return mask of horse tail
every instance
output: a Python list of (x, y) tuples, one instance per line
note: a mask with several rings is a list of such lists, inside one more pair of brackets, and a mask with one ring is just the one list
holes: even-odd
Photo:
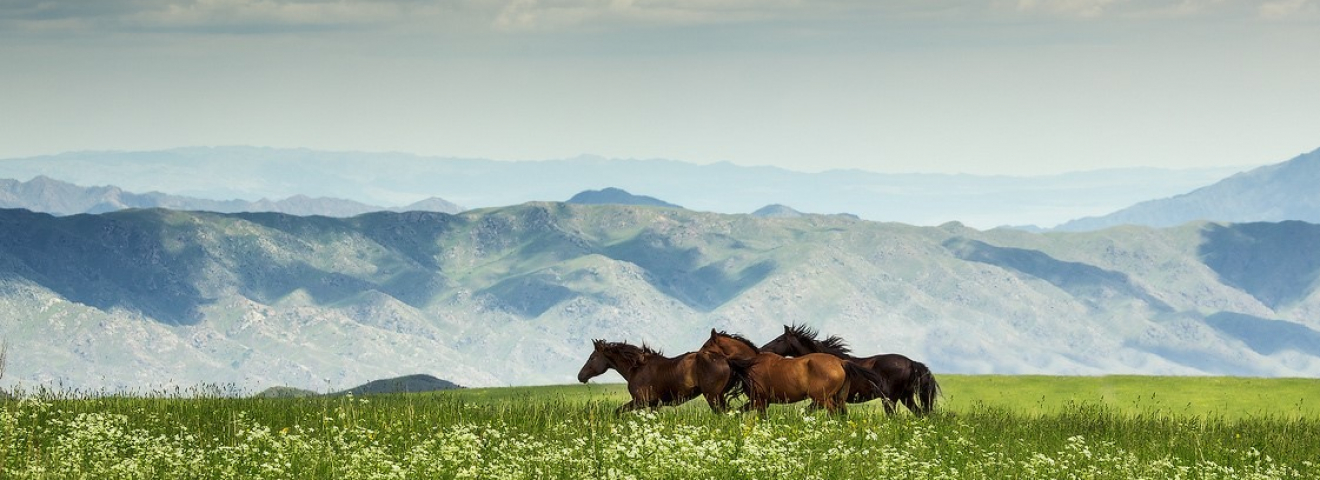
[(889, 390), (888, 383), (881, 375), (850, 360), (843, 360), (847, 383), (851, 383), (856, 379), (860, 379), (865, 382), (871, 384), (877, 391), (882, 393), (882, 397), (887, 399)]
[(699, 351), (698, 354), (703, 356), (706, 361), (728, 370), (728, 377), (725, 382), (720, 391), (720, 395), (723, 399), (725, 405), (727, 405), (738, 396), (744, 394), (746, 390), (745, 375), (738, 375), (731, 364), (731, 359), (718, 351), (711, 350), (709, 351)]
[(934, 410), (937, 397), (940, 395), (940, 388), (929, 368), (923, 363), (913, 361), (913, 374), (916, 379), (916, 391), (920, 404), (920, 409), (922, 414), (929, 414)]
[(755, 364), (755, 358), (742, 359), (725, 357), (731, 371), (730, 380), (725, 390), (724, 395), (726, 402), (730, 402), (739, 395), (746, 395), (750, 399), (754, 391), (758, 388), (758, 384), (750, 374), (750, 368)]

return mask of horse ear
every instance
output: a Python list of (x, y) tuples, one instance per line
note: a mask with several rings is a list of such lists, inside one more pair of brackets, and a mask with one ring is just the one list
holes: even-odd
[(784, 329), (785, 333), (791, 333), (792, 331), (791, 327), (787, 325), (784, 325)]
[(716, 329), (712, 327), (711, 330), (711, 337), (716, 337), (717, 335), (717, 331)]
[(602, 349), (604, 342), (604, 340), (598, 339), (593, 339), (593, 348), (598, 351)]

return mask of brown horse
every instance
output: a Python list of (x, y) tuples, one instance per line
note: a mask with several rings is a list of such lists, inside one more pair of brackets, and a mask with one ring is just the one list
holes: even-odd
[(594, 350), (578, 374), (578, 380), (583, 383), (611, 368), (615, 369), (626, 381), (632, 400), (616, 409), (616, 414), (641, 408), (655, 409), (662, 405), (680, 405), (699, 395), (704, 395), (711, 409), (716, 412), (728, 411), (728, 401), (734, 387), (731, 369), (723, 355), (713, 352), (691, 352), (671, 358), (645, 345), (639, 347), (625, 343), (593, 340)]
[(913, 414), (924, 415), (932, 412), (939, 393), (939, 386), (928, 367), (924, 364), (899, 354), (884, 354), (861, 358), (850, 355), (850, 349), (840, 337), (832, 336), (824, 340), (817, 340), (817, 331), (804, 325), (785, 326), (785, 333), (760, 348), (764, 351), (791, 356), (825, 353), (854, 362), (884, 378), (887, 388), (878, 389), (868, 382), (853, 382), (849, 389), (848, 401), (854, 403), (866, 402), (881, 397), (887, 413), (893, 413), (895, 402), (902, 402)]
[(741, 360), (750, 360), (757, 356), (760, 352), (757, 346), (748, 339), (740, 335), (717, 330), (712, 327), (710, 337), (702, 346), (699, 351), (718, 351), (730, 359)]
[[(712, 330), (711, 337), (699, 352), (717, 352), (726, 357), (735, 377), (741, 384), (749, 399), (743, 410), (757, 409), (763, 416), (769, 403), (793, 403), (810, 398), (812, 409), (823, 408), (832, 413), (846, 413), (846, 399), (850, 383), (856, 381), (883, 384), (883, 379), (871, 372), (852, 363), (831, 355), (821, 354), (790, 358), (771, 353), (761, 352), (742, 336)], [(875, 388), (884, 388), (876, 384)]]

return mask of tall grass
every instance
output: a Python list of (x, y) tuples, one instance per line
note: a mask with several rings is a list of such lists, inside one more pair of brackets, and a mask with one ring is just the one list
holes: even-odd
[(765, 418), (750, 414), (714, 415), (699, 401), (677, 408), (615, 416), (613, 410), (626, 397), (617, 386), (592, 386), (489, 389), (423, 394), (297, 399), (236, 398), (219, 395), (99, 396), (23, 395), (23, 400), (0, 403), (0, 479), (183, 478), (718, 478), (1114, 478), (1319, 478), (1320, 420), (1315, 416), (1265, 414), (1237, 416), (1131, 409), (1071, 398), (1041, 408), (955, 400), (954, 395), (974, 386), (977, 376), (948, 382), (949, 406), (925, 419), (905, 414), (889, 417), (874, 406), (854, 406), (846, 417), (805, 413), (800, 405), (773, 408)]

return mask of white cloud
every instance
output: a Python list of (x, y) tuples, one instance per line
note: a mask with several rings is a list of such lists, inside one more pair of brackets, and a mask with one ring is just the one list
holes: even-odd
[(1258, 12), (1260, 17), (1275, 18), (1306, 10), (1314, 11), (1315, 0), (1278, 0), (1262, 3), (1249, 0), (1028, 0), (992, 0), (996, 10), (1022, 14), (1066, 18), (1155, 20), (1201, 18), (1233, 18), (1249, 20)]
[(337, 2), (270, 0), (197, 0), (190, 2), (173, 2), (151, 9), (138, 12), (127, 19), (151, 26), (183, 28), (205, 26), (281, 26), (346, 25), (396, 19), (401, 15), (398, 4), (386, 2), (342, 1)]
[[(0, 5), (0, 23), (29, 30), (54, 30), (63, 29), (82, 32), (125, 30), (147, 30), (227, 32), (256, 32), (277, 31), (282, 28), (317, 27), (336, 27), (385, 23), (405, 19), (408, 15), (441, 4), (410, 0), (388, 1), (353, 0), (106, 0), (90, 2), (51, 2), (31, 0)], [(456, 5), (462, 2), (444, 2)]]
[(812, 7), (795, 0), (760, 1), (740, 0), (715, 0), (701, 1), (679, 0), (510, 0), (502, 5), (492, 25), (503, 30), (552, 30), (584, 26), (632, 25), (696, 25), (751, 21), (760, 19), (786, 17)]
[(1104, 14), (1111, 5), (1115, 4), (1119, 0), (1017, 0), (1016, 9), (1023, 12), (1040, 12), (1059, 15), (1081, 17), (1098, 17)]
[(1279, 1), (1270, 1), (1262, 3), (1258, 10), (1260, 17), (1269, 20), (1286, 20), (1307, 17), (1313, 18), (1320, 13), (1320, 8), (1314, 0), (1281, 0)]

